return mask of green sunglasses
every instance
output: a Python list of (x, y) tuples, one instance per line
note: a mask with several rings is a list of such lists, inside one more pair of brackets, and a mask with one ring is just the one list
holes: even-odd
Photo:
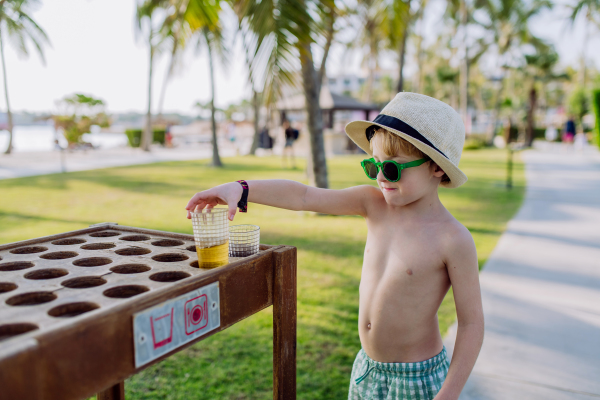
[(374, 158), (362, 160), (361, 164), (366, 175), (372, 180), (376, 180), (380, 169), (381, 169), (386, 180), (393, 182), (399, 181), (401, 177), (401, 170), (412, 167), (417, 167), (430, 160), (430, 158), (425, 158), (401, 164), (392, 160), (388, 160), (381, 162), (376, 162)]

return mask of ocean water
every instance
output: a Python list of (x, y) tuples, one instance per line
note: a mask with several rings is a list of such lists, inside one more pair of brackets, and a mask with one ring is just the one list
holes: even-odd
[[(15, 126), (13, 129), (13, 152), (26, 152), (49, 151), (54, 150), (54, 142), (56, 138), (56, 134), (53, 126), (35, 125), (29, 126)], [(83, 135), (83, 140), (91, 143), (96, 147), (105, 149), (107, 148), (122, 147), (127, 145), (127, 138), (125, 134), (121, 133), (111, 133), (96, 132)], [(0, 131), (0, 153), (4, 152), (8, 145), (8, 131)], [(67, 143), (62, 135), (58, 133), (58, 139), (61, 146), (66, 147)]]

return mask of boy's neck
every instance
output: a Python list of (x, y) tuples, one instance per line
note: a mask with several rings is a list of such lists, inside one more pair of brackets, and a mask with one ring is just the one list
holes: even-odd
[(437, 188), (435, 188), (420, 198), (406, 205), (395, 207), (396, 208), (407, 216), (411, 216), (416, 218), (431, 217), (435, 217), (447, 210), (440, 201)]

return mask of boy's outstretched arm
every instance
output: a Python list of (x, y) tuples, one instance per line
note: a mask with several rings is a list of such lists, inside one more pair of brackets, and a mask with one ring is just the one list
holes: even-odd
[[(341, 215), (357, 215), (366, 216), (366, 207), (368, 198), (376, 193), (382, 194), (378, 189), (368, 185), (358, 186), (340, 190), (322, 189), (309, 186), (290, 180), (252, 180), (247, 182), (249, 186), (248, 202), (262, 204), (285, 209), (300, 211), (312, 211), (326, 214)], [(243, 192), (242, 186), (236, 182), (228, 183), (197, 193), (191, 198), (186, 207), (188, 213), (187, 218), (191, 218), (190, 212), (195, 210), (218, 205), (228, 205), (229, 211), (229, 219), (233, 221), (236, 211), (237, 204), (241, 197)]]
[(445, 262), (452, 285), (457, 315), (458, 329), (452, 359), (446, 379), (440, 391), (436, 396), (434, 400), (457, 400), (474, 366), (483, 342), (484, 330), (484, 322), (479, 281), (479, 270), (475, 245), (469, 231), (461, 225), (461, 229), (454, 233), (448, 243), (447, 251), (450, 255)]

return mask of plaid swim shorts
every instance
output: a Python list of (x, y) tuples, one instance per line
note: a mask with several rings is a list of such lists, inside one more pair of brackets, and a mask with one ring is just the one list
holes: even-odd
[(359, 352), (353, 365), (348, 400), (432, 400), (440, 390), (448, 372), (449, 364), (445, 347), (439, 354), (425, 361), (410, 363), (383, 363), (372, 360), (362, 348)]

